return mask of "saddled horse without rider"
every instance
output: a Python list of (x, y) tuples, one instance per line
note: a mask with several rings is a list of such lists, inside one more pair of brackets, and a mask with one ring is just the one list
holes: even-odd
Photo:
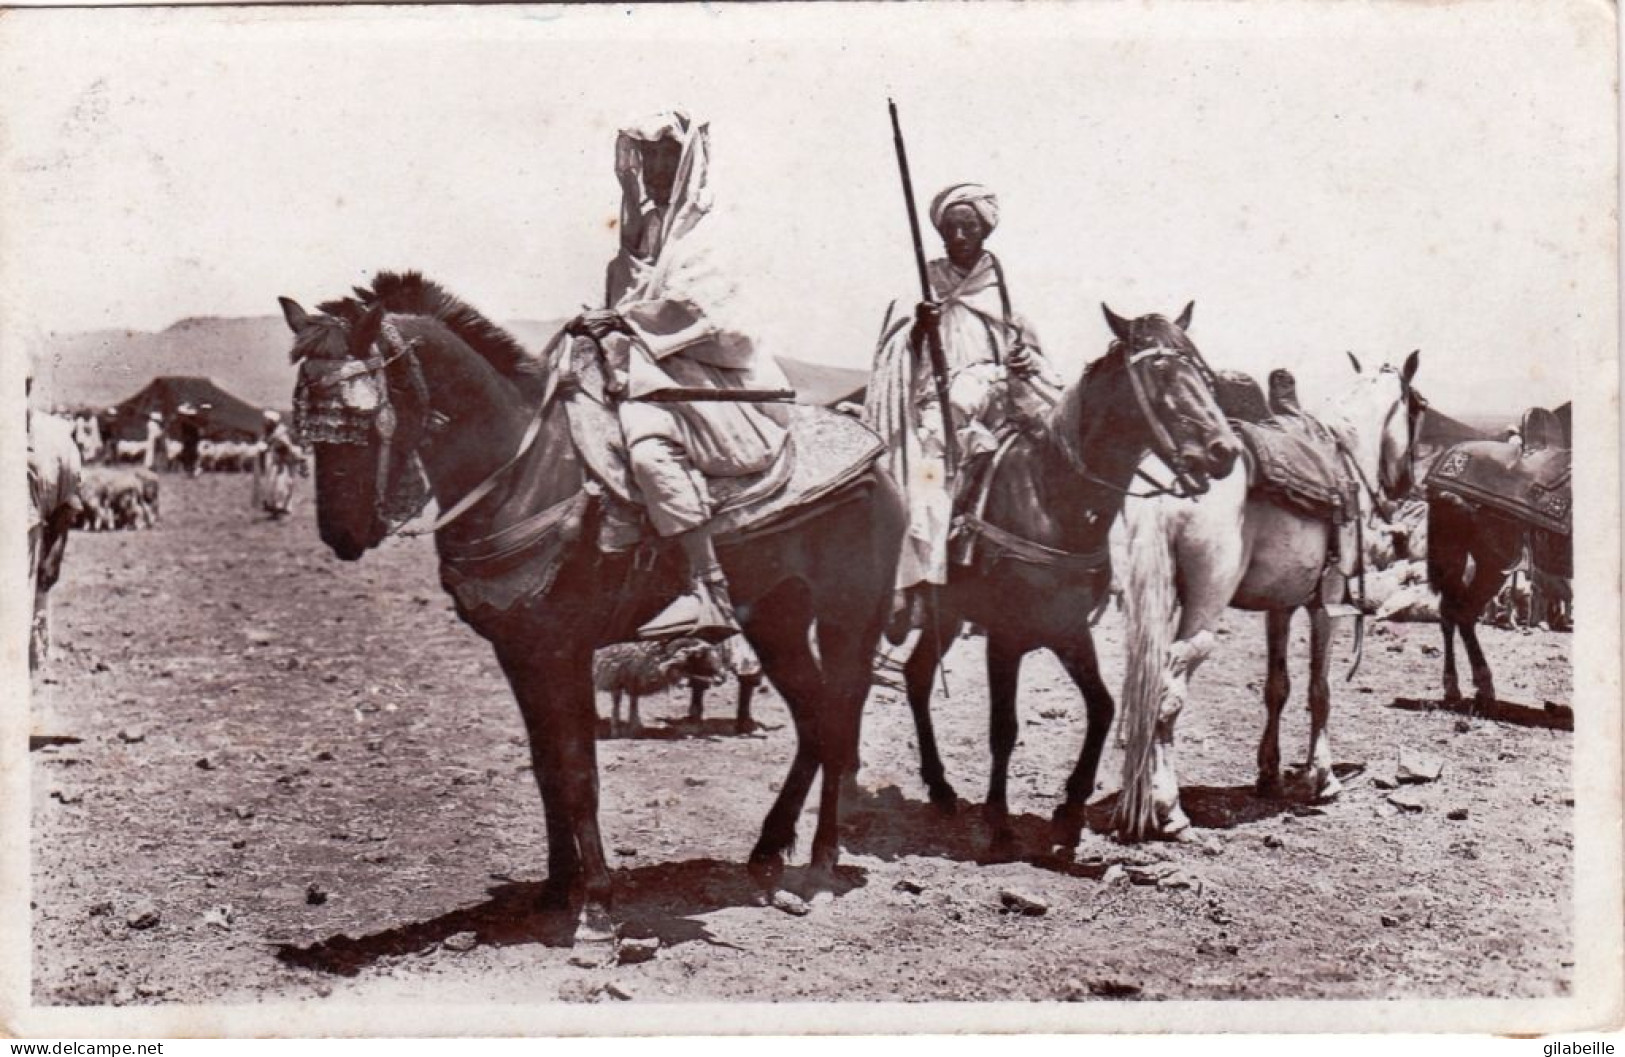
[[(1330, 799), (1340, 792), (1329, 745), (1330, 692), (1327, 675), (1331, 619), (1326, 602), (1340, 603), (1342, 577), (1328, 577), (1339, 530), (1328, 522), (1257, 488), (1256, 455), (1247, 451), (1248, 472), (1219, 483), (1196, 504), (1158, 498), (1130, 501), (1124, 510), (1129, 559), (1125, 580), (1127, 628), (1124, 720), (1126, 739), (1123, 785), (1115, 825), (1126, 839), (1183, 836), (1190, 823), (1181, 806), (1173, 760), (1175, 724), (1189, 692), (1189, 679), (1216, 645), (1216, 626), (1226, 607), (1265, 612), (1269, 673), (1263, 694), (1268, 718), (1259, 748), (1257, 787), (1262, 795), (1277, 795), (1281, 787), (1278, 722), (1290, 691), (1286, 660), (1290, 619), (1299, 607), (1309, 610), (1311, 624), (1309, 785), (1315, 799)], [(1372, 507), (1380, 509), (1411, 491), (1415, 435), (1425, 402), (1411, 386), (1420, 358), (1413, 352), (1399, 371), (1390, 366), (1365, 374), (1351, 355), (1357, 378), (1318, 417), (1349, 471), (1356, 506), (1349, 523), (1358, 526)], [(1341, 547), (1345, 571), (1352, 572), (1359, 544)], [(1340, 597), (1327, 598), (1328, 584), (1335, 585)]]
[[(442, 578), (463, 619), (491, 643), (519, 704), (543, 801), (548, 837), (547, 902), (556, 906), (580, 897), (575, 939), (581, 948), (613, 949), (612, 886), (599, 827), (592, 660), (595, 647), (623, 640), (673, 599), (681, 585), (676, 555), (655, 549), (605, 550), (599, 543), (605, 510), (572, 437), (569, 404), (585, 397), (557, 364), (538, 360), (478, 313), (420, 277), (381, 275), (358, 301), (329, 302), (317, 316), (283, 298), (300, 373), (295, 402), (305, 440), (313, 442), (320, 537), (340, 560), (357, 560), (421, 509), (423, 477), (442, 511), (435, 530)], [(794, 758), (749, 858), (750, 875), (766, 891), (778, 885), (813, 778), (824, 775), (811, 859), (815, 881), (831, 874), (838, 860), (839, 789), (855, 767), (862, 705), (867, 695), (872, 656), (885, 620), (906, 514), (889, 478), (860, 462), (817, 501), (718, 539), (717, 546), (748, 639), (791, 712), (798, 737)]]
[(1494, 704), (1496, 697), (1491, 672), (1474, 627), (1489, 600), (1495, 596), (1515, 566), (1526, 558), (1532, 571), (1561, 584), (1573, 576), (1571, 451), (1554, 414), (1538, 407), (1525, 415), (1520, 441), (1465, 441), (1438, 457), (1426, 481), (1429, 543), (1427, 566), (1429, 584), (1440, 594), (1439, 612), (1444, 655), (1443, 688), (1445, 702), (1461, 701), (1455, 653), (1455, 634), (1459, 631), (1470, 662), (1477, 709)]
[(1017, 693), (1022, 662), (1028, 653), (1044, 647), (1054, 652), (1085, 698), (1087, 725), (1081, 752), (1053, 818), (1053, 844), (1075, 845), (1114, 711), (1112, 696), (1101, 677), (1090, 625), (1090, 613), (1107, 600), (1112, 581), (1108, 534), (1142, 459), (1151, 450), (1176, 474), (1180, 495), (1196, 495), (1230, 472), (1241, 450), (1211, 392), (1211, 374), (1188, 335), (1193, 305), (1172, 322), (1157, 314), (1126, 321), (1102, 306), (1115, 341), (1066, 391), (1042, 428), (1012, 436), (993, 456), (985, 488), (961, 520), (974, 546), (968, 564), (955, 563), (947, 582), (927, 599), (925, 628), (902, 669), (920, 743), (922, 775), (934, 804), (948, 811), (958, 802), (938, 754), (930, 713), (931, 685), (944, 653), (967, 620), (986, 630), (992, 767), (985, 808), (998, 852), (1011, 851), (1007, 795), (1009, 762), (1018, 737)]

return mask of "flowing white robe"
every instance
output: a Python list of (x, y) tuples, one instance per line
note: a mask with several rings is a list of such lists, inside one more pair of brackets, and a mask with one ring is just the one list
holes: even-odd
[[(1007, 322), (992, 257), (986, 254), (966, 273), (944, 258), (930, 262), (927, 273), (935, 297), (941, 303), (940, 330), (948, 378), (948, 400), (961, 458), (992, 449), (996, 430), (1013, 417), (1042, 418), (1059, 394), (1061, 381), (1043, 356), (1036, 333), (1026, 319), (1013, 311)], [(927, 346), (912, 342), (913, 316), (887, 317), (865, 403), (864, 421), (886, 441), (886, 466), (905, 493), (911, 516), (895, 584), (900, 590), (922, 582), (941, 584), (947, 582), (947, 547), (953, 500), (947, 478), (942, 416)], [(1033, 378), (1019, 378), (1006, 369), (1009, 354), (1019, 345), (1027, 347), (1036, 368)]]

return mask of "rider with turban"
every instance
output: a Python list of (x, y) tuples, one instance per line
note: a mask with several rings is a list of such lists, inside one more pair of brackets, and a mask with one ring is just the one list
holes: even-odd
[(738, 631), (727, 585), (713, 548), (709, 523), (715, 511), (706, 487), (706, 477), (734, 477), (761, 472), (775, 463), (787, 437), (781, 408), (749, 402), (699, 401), (653, 402), (643, 399), (664, 389), (782, 389), (788, 385), (774, 360), (758, 354), (750, 334), (730, 318), (736, 286), (718, 267), (705, 218), (711, 210), (708, 126), (674, 109), (621, 129), (616, 146), (616, 171), (622, 187), (621, 248), (606, 272), (606, 309), (585, 314), (577, 323), (601, 343), (619, 397), (618, 412), (633, 477), (657, 533), (677, 540), (689, 564), (689, 589), (638, 632), (647, 639), (691, 635), (718, 641)]
[[(889, 468), (909, 500), (910, 524), (898, 570), (899, 616), (919, 622), (919, 585), (946, 583), (952, 500), (947, 476), (942, 416), (926, 342), (927, 329), (934, 326), (940, 334), (947, 372), (948, 401), (961, 459), (984, 455), (996, 449), (1001, 426), (1041, 417), (1057, 399), (1062, 384), (1041, 353), (1037, 336), (1026, 319), (1014, 311), (1001, 264), (983, 245), (1000, 221), (997, 197), (982, 185), (961, 182), (942, 190), (930, 203), (929, 218), (943, 239), (947, 256), (931, 261), (927, 270), (933, 298), (919, 304), (912, 318), (887, 314), (865, 403), (865, 420), (887, 443)], [(906, 630), (898, 619), (888, 631), (895, 640)]]

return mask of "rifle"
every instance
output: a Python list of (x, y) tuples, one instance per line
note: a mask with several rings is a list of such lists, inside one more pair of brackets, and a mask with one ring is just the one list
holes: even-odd
[[(900, 175), (908, 216), (918, 276), (922, 292), (922, 301), (934, 301), (930, 287), (911, 177), (896, 104), (889, 98), (888, 103)], [(947, 366), (939, 329), (935, 326), (929, 326), (925, 335), (944, 431), (945, 467), (950, 484), (956, 474), (959, 460), (957, 440), (953, 427), (948, 399)]]

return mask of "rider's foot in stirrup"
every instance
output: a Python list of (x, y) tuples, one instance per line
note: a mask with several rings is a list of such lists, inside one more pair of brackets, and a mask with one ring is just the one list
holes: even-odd
[(693, 581), (688, 590), (637, 631), (640, 639), (659, 640), (684, 637), (694, 637), (710, 643), (718, 643), (740, 632), (725, 580), (717, 576)]

